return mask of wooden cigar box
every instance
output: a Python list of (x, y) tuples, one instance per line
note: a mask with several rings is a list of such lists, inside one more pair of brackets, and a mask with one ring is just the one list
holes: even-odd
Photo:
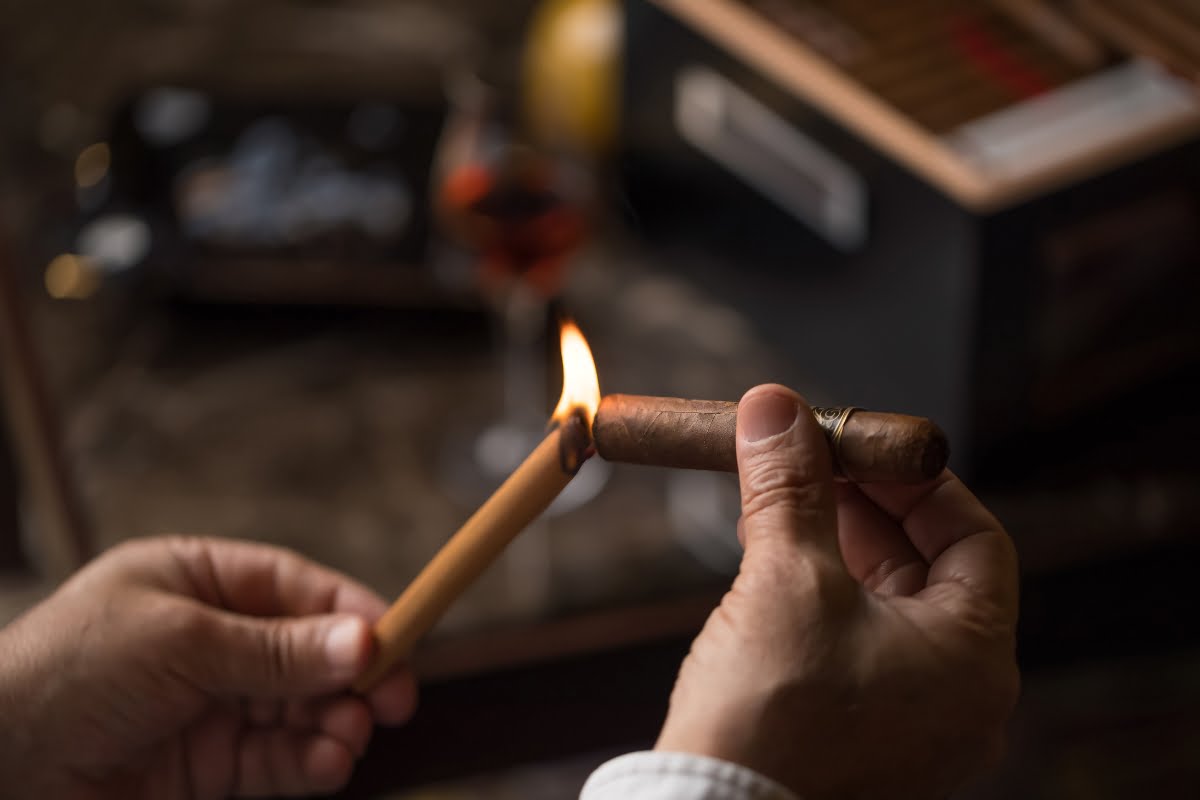
[(1195, 264), (1200, 253), (1200, 85), (1194, 82), (1200, 51), (1187, 45), (1200, 31), (1197, 7), (1173, 0), (1156, 3), (914, 0), (884, 4), (853, 0), (631, 0), (627, 4), (623, 185), (635, 229), (672, 251), (671, 266), (748, 313), (795, 371), (786, 377), (819, 399), (917, 413), (938, 419), (955, 442), (955, 468), (981, 471), (1034, 432), (1082, 419), (1158, 379), (1200, 362), (1200, 326), (1181, 298), (1196, 296)]

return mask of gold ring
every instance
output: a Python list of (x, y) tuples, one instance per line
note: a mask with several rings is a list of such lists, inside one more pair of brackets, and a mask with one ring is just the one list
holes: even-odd
[(840, 474), (844, 472), (840, 450), (840, 445), (846, 422), (851, 415), (858, 409), (854, 407), (813, 407), (813, 413), (818, 423), (828, 438), (834, 468), (836, 473)]
[(834, 425), (831, 435), (831, 441), (836, 454), (840, 447), (840, 443), (846, 422), (851, 415), (858, 409), (854, 407), (843, 407), (840, 411)]

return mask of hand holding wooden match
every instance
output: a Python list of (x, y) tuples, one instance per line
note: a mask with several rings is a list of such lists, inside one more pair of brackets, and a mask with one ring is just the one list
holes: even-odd
[[(372, 664), (355, 684), (356, 691), (366, 692), (433, 627), (455, 599), (470, 586), (513, 538), (549, 506), (594, 451), (611, 461), (681, 468), (734, 471), (737, 403), (623, 395), (601, 397), (594, 363), (586, 342), (576, 326), (567, 323), (562, 332), (564, 389), (547, 437), (432, 559), (375, 626), (377, 652)], [(946, 466), (949, 450), (945, 435), (930, 420), (903, 415), (839, 408), (812, 410), (831, 447), (835, 464), (843, 477), (858, 482), (886, 481), (917, 482), (936, 477)]]

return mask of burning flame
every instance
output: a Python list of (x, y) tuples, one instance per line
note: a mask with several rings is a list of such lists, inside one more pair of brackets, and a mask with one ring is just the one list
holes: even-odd
[(583, 412), (589, 430), (599, 407), (601, 396), (595, 363), (590, 349), (585, 338), (574, 322), (563, 322), (561, 329), (561, 347), (563, 366), (563, 392), (552, 416), (553, 420), (564, 421), (576, 410)]

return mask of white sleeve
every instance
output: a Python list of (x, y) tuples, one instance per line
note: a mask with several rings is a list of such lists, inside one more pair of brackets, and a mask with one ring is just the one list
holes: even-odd
[(690, 754), (645, 751), (623, 755), (604, 763), (589, 777), (582, 790), (579, 800), (799, 800), (793, 793), (777, 783), (745, 767), (721, 760)]

